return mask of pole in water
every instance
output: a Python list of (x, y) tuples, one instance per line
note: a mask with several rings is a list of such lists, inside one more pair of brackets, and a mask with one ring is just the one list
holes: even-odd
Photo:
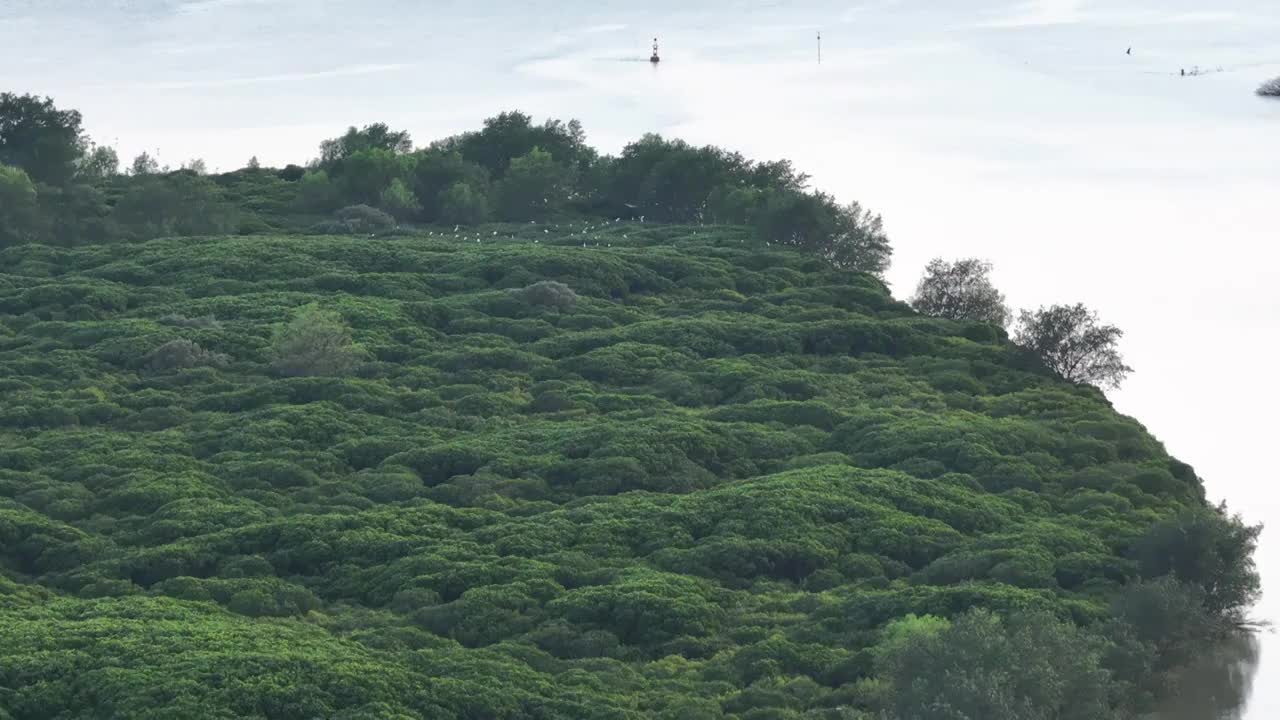
[(656, 64), (660, 62), (658, 42), (658, 39), (655, 37), (653, 41), (652, 52), (650, 59), (650, 63)]
[(818, 58), (818, 63), (821, 64), (822, 60), (822, 46), (821, 44), (822, 38), (820, 30), (817, 34)]

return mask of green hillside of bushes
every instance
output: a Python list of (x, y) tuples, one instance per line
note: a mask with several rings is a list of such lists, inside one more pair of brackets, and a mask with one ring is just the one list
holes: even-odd
[(1094, 388), (1060, 381), (992, 326), (919, 317), (870, 275), (838, 271), (814, 255), (764, 244), (748, 229), (605, 222), (589, 229), (526, 223), (376, 237), (278, 236), (173, 239), (67, 248), (23, 244), (0, 254), (0, 718), (874, 718), (958, 718), (981, 697), (1014, 697), (1005, 718), (1124, 718), (1143, 709), (1210, 626), (1234, 617), (1257, 586), (1249, 555), (1256, 531), (1205, 505), (1200, 479)]

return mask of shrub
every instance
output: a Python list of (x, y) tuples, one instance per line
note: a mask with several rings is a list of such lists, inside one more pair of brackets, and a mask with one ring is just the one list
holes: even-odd
[(573, 309), (576, 305), (578, 298), (577, 294), (566, 284), (554, 281), (541, 281), (514, 292), (521, 299), (530, 305), (552, 308), (558, 311), (567, 311)]
[(143, 239), (173, 236), (214, 235), (232, 232), (238, 225), (238, 213), (235, 207), (227, 201), (222, 190), (209, 179), (189, 172), (178, 172), (167, 175), (144, 175), (116, 204), (113, 215), (116, 221), (136, 237)]
[(304, 168), (295, 164), (290, 164), (277, 172), (277, 177), (288, 182), (296, 182), (302, 179), (306, 172)]
[(323, 310), (313, 304), (301, 309), (290, 323), (278, 329), (273, 338), (274, 366), (278, 373), (288, 376), (316, 376), (341, 375), (349, 372), (359, 358), (359, 349), (353, 342), (349, 328), (339, 315), (331, 311)]
[(219, 322), (213, 315), (208, 315), (197, 317), (190, 317), (177, 313), (172, 313), (161, 317), (158, 321), (163, 324), (186, 328), (215, 329), (221, 326)]
[(229, 356), (207, 350), (191, 340), (177, 339), (168, 342), (156, 348), (147, 355), (144, 361), (146, 369), (157, 372), (204, 366), (223, 367), (229, 363)]
[(1280, 76), (1262, 84), (1257, 90), (1257, 94), (1264, 97), (1280, 97)]
[(397, 224), (395, 219), (387, 213), (367, 205), (354, 205), (342, 208), (334, 213), (334, 218), (348, 227), (352, 233), (370, 233), (394, 229)]
[(37, 191), (29, 176), (22, 169), (0, 164), (0, 247), (26, 242), (34, 238), (37, 219)]

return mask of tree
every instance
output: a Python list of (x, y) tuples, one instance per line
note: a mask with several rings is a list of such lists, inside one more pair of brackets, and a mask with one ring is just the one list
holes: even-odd
[(936, 257), (927, 266), (911, 303), (916, 310), (927, 315), (954, 320), (969, 320), (988, 323), (1004, 327), (1009, 323), (1010, 311), (1005, 303), (1003, 295), (995, 288), (990, 279), (991, 264), (972, 258), (948, 262)]
[[(458, 216), (471, 217), (475, 214), (470, 211), (458, 212), (465, 208), (474, 210), (476, 202), (484, 204), (484, 211), (479, 215), (486, 216), (490, 189), (489, 173), (477, 163), (466, 160), (458, 151), (433, 148), (418, 153), (413, 176), (413, 188), (421, 209), (419, 217), (428, 222), (476, 222), (480, 220), (462, 220)], [(446, 197), (451, 197), (452, 208), (449, 217), (445, 217)], [(464, 186), (469, 197), (464, 198), (456, 193), (464, 192), (453, 188), (460, 184)]]
[(90, 182), (96, 182), (116, 176), (119, 172), (120, 161), (116, 150), (108, 146), (93, 146), (80, 161), (77, 173), (77, 178)]
[(1124, 364), (1117, 345), (1124, 332), (1114, 326), (1100, 324), (1097, 315), (1082, 304), (1068, 306), (1058, 305), (1039, 309), (1034, 313), (1022, 310), (1015, 342), (1033, 352), (1053, 371), (1070, 382), (1094, 384), (1116, 388), (1133, 369)]
[(130, 167), (130, 174), (134, 176), (152, 175), (157, 174), (161, 171), (158, 161), (148, 153), (144, 151), (134, 158)]
[(1257, 94), (1264, 97), (1280, 97), (1280, 76), (1262, 84), (1257, 90)]
[(441, 192), (438, 202), (439, 209), (436, 219), (445, 223), (468, 224), (476, 224), (486, 221), (491, 214), (487, 196), (467, 182), (457, 182)]
[(85, 152), (87, 143), (82, 131), (80, 113), (74, 110), (60, 111), (49, 98), (0, 92), (0, 163), (22, 168), (34, 182), (60, 186), (71, 180), (76, 172), (78, 162)]
[(740, 155), (712, 147), (695, 148), (682, 141), (667, 143), (665, 155), (650, 168), (640, 188), (637, 203), (650, 215), (661, 221), (680, 222), (695, 222), (704, 220), (709, 198), (718, 187), (726, 186), (731, 187), (740, 186), (750, 164)]
[(116, 221), (135, 236), (143, 239), (171, 236), (216, 235), (234, 231), (237, 224), (237, 210), (224, 199), (221, 189), (207, 178), (183, 171), (164, 176), (152, 175), (143, 177), (118, 201), (113, 214)]
[(328, 211), (333, 209), (339, 204), (338, 190), (325, 170), (306, 171), (300, 179), (298, 193), (299, 202), (304, 209), (315, 211)]
[(1214, 508), (1204, 507), (1185, 510), (1177, 516), (1157, 523), (1133, 546), (1132, 555), (1137, 560), (1143, 577), (1154, 579), (1169, 574), (1181, 582), (1196, 585), (1204, 591), (1204, 608), (1214, 617), (1233, 624), (1243, 622), (1244, 614), (1260, 595), (1260, 580), (1253, 558), (1262, 525), (1246, 525), (1239, 515), (1230, 515), (1224, 504)]
[(119, 229), (112, 217), (112, 209), (101, 185), (76, 182), (63, 187), (43, 186), (39, 192), (40, 233), (44, 242), (65, 246), (96, 244), (118, 239)]
[(756, 234), (764, 240), (808, 249), (826, 260), (839, 269), (879, 274), (887, 269), (892, 251), (884, 231), (881, 218), (863, 209), (856, 201), (842, 207), (824, 193), (805, 193), (793, 191), (776, 191), (769, 194), (763, 206), (755, 214)]
[(855, 200), (845, 205), (834, 207), (835, 221), (835, 230), (823, 253), (831, 264), (839, 269), (863, 272), (878, 276), (883, 274), (889, 267), (892, 249), (884, 229), (882, 217), (864, 208)]
[(574, 176), (573, 169), (557, 162), (551, 154), (537, 147), (527, 154), (512, 161), (506, 175), (498, 185), (499, 211), (501, 219), (517, 221), (548, 217), (562, 211), (569, 199), (573, 188)]
[(891, 716), (903, 720), (958, 720), (964, 718), (991, 720), (1100, 720), (1114, 716), (1109, 702), (1110, 675), (1102, 666), (1103, 643), (1047, 613), (1022, 613), (1006, 621), (984, 610), (973, 610), (957, 618), (949, 628), (915, 622), (910, 633), (897, 633), (879, 659), (880, 672), (890, 683), (885, 705)]
[(277, 330), (273, 337), (274, 366), (278, 373), (288, 376), (328, 376), (345, 374), (353, 367), (360, 355), (359, 348), (353, 342), (350, 329), (337, 313), (324, 310), (313, 304), (303, 307), (290, 322)]
[(379, 205), (382, 209), (399, 219), (406, 219), (417, 213), (420, 209), (417, 199), (401, 178), (395, 178), (391, 183), (382, 193)]
[(383, 151), (394, 154), (411, 153), (413, 146), (409, 132), (392, 130), (384, 123), (374, 123), (359, 129), (351, 125), (343, 136), (321, 142), (320, 163), (322, 167), (329, 167), (360, 152), (375, 150)]
[(256, 155), (250, 158), (245, 167), (250, 170), (257, 170), (261, 169), (261, 165), (259, 160)]
[(0, 247), (28, 242), (35, 238), (38, 220), (38, 195), (34, 184), (26, 172), (20, 168), (0, 164)]
[(195, 158), (183, 164), (180, 169), (202, 176), (208, 174), (207, 164), (203, 159)]
[(495, 179), (503, 177), (513, 160), (527, 155), (537, 147), (549, 153), (556, 162), (577, 169), (595, 155), (585, 144), (585, 134), (580, 124), (575, 120), (566, 123), (558, 120), (549, 120), (540, 125), (534, 125), (530, 116), (518, 111), (502, 113), (486, 119), (482, 130), (464, 135), (447, 142), (445, 149), (459, 151), (463, 157), (484, 167)]

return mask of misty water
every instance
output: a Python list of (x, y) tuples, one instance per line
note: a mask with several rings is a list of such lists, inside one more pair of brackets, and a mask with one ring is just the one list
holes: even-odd
[[(197, 156), (226, 171), (256, 155), (265, 165), (306, 161), (321, 141), (349, 125), (380, 121), (408, 129), (422, 142), (469, 128), (504, 108), (584, 121), (592, 143), (608, 152), (649, 131), (735, 148), (756, 159), (791, 157), (820, 188), (883, 213), (897, 253), (888, 277), (899, 297), (907, 296), (931, 256), (981, 256), (996, 264), (996, 280), (1016, 308), (1082, 300), (1126, 331), (1123, 349), (1136, 374), (1112, 398), (1120, 410), (1137, 418), (1204, 477), (1209, 493), (1256, 522), (1280, 519), (1280, 501), (1271, 487), (1272, 414), (1280, 401), (1272, 360), (1280, 349), (1277, 206), (1280, 170), (1280, 103), (1253, 95), (1258, 83), (1280, 74), (1280, 5), (1272, 0), (1029, 0), (868, 0), (864, 2), (704, 1), (537, 0), (533, 2), (272, 0), (0, 0), (0, 89), (48, 94), (84, 113), (89, 132), (127, 158), (146, 149), (173, 166)], [(1186, 674), (1184, 696), (1160, 717), (1181, 720), (1280, 717), (1280, 641), (1267, 634), (1205, 650), (1204, 665)], [(1266, 589), (1280, 582), (1280, 538), (1265, 532), (1258, 557)], [(662, 44), (663, 62), (654, 68), (646, 60), (655, 34)], [(1280, 619), (1275, 601), (1264, 597), (1257, 618)]]

